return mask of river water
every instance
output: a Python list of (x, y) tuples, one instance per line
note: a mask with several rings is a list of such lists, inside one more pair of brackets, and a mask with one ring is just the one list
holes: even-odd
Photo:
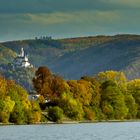
[(0, 126), (0, 140), (140, 140), (140, 122), (126, 122), (120, 123), (116, 122), (118, 123), (102, 123), (74, 124), (70, 124), (42, 125), (16, 125), (4, 126)]

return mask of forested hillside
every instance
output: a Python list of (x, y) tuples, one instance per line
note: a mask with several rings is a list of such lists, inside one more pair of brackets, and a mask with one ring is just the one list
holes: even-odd
[[(62, 76), (66, 79), (79, 79), (83, 75), (92, 75), (102, 71), (109, 70), (115, 70), (124, 71), (128, 79), (139, 78), (140, 74), (139, 68), (140, 68), (140, 35), (117, 35), (115, 36), (105, 36), (85, 37), (65, 39), (57, 39), (45, 38), (30, 40), (7, 42), (1, 43), (0, 49), (5, 49), (9, 54), (1, 52), (0, 57), (1, 61), (0, 64), (6, 64), (11, 61), (15, 57), (15, 53), (19, 52), (22, 46), (28, 54), (31, 63), (36, 67), (42, 66), (46, 66), (50, 68), (53, 72)], [(10, 56), (11, 57), (7, 57), (7, 55)]]

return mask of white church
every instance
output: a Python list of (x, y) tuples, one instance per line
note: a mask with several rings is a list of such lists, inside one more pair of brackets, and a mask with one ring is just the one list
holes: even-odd
[(33, 67), (33, 65), (31, 65), (28, 59), (28, 57), (25, 53), (23, 48), (21, 48), (21, 50), (20, 55), (19, 53), (15, 59), (14, 58), (13, 65), (16, 67), (25, 67), (23, 68)]

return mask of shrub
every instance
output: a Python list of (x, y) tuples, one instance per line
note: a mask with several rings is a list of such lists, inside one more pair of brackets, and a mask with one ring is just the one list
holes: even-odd
[(54, 107), (50, 107), (48, 111), (48, 116), (51, 121), (58, 122), (62, 120), (63, 116), (63, 111), (60, 107), (56, 106)]

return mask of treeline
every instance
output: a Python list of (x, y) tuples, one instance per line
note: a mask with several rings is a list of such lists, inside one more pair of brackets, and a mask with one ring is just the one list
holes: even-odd
[(6, 78), (0, 77), (0, 122), (5, 123), (9, 123), (9, 122), (17, 124), (24, 124), (35, 123), (40, 122), (41, 118), (41, 112), (40, 107), (38, 103), (38, 102), (33, 101), (29, 101), (28, 96), (28, 95), (27, 91), (20, 86), (16, 84), (14, 83), (16, 82), (9, 80), (4, 79)]
[(140, 79), (136, 79), (131, 81), (128, 81), (125, 76), (122, 72), (112, 71), (101, 72), (96, 75), (92, 77), (87, 76), (83, 76), (80, 80), (66, 80), (56, 75), (51, 73), (47, 67), (39, 67), (35, 74), (33, 81), (34, 88), (37, 94), (41, 94), (40, 95), (37, 101), (29, 100), (27, 91), (13, 81), (0, 77), (0, 122), (6, 123), (10, 122), (18, 124), (24, 124), (35, 123), (48, 120), (52, 121), (75, 120), (112, 120), (135, 119), (140, 119)]
[(44, 109), (48, 112), (48, 119), (54, 121), (58, 121), (66, 119), (79, 120), (111, 120), (118, 119), (116, 120), (131, 119), (135, 119), (140, 118), (140, 79), (133, 80), (128, 82), (126, 78), (122, 72), (112, 71), (101, 72), (93, 77), (84, 76), (79, 80), (69, 80), (67, 81), (60, 77), (51, 73), (47, 67), (41, 67), (36, 71), (36, 75), (33, 80), (33, 84), (35, 89), (37, 93), (41, 95), (40, 98), (40, 102), (44, 103), (46, 98), (50, 100), (51, 104)]

